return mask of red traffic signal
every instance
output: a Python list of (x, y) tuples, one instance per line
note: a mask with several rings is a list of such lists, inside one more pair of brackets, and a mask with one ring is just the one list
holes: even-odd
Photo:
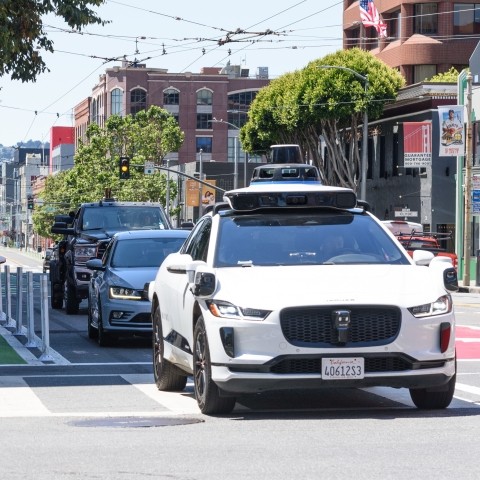
[(119, 167), (119, 171), (120, 179), (129, 179), (130, 177), (130, 159), (127, 157), (120, 157)]

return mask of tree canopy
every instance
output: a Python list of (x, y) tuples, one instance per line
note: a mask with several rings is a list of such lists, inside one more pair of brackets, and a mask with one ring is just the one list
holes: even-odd
[[(87, 130), (87, 141), (80, 144), (76, 154), (73, 168), (48, 177), (45, 184), (45, 188), (41, 195), (43, 205), (35, 209), (33, 216), (34, 230), (42, 236), (49, 237), (54, 215), (76, 210), (81, 203), (97, 201), (104, 197), (106, 188), (111, 189), (112, 195), (120, 201), (158, 201), (165, 205), (166, 201), (167, 182), (165, 174), (156, 169), (154, 174), (144, 174), (145, 161), (160, 166), (167, 153), (179, 151), (184, 139), (184, 135), (174, 117), (165, 110), (156, 106), (151, 106), (148, 110), (124, 117), (113, 115), (107, 120), (104, 128), (92, 123)], [(130, 179), (121, 181), (119, 163), (122, 156), (130, 157)], [(170, 181), (169, 197), (172, 202), (177, 196), (177, 182)]]
[(10, 73), (12, 79), (24, 82), (35, 81), (38, 75), (48, 69), (42, 57), (41, 52), (54, 52), (53, 43), (47, 36), (42, 17), (48, 14), (53, 14), (61, 18), (72, 28), (80, 30), (86, 25), (95, 24), (105, 24), (89, 6), (98, 6), (106, 2), (104, 0), (1, 0), (0, 5), (0, 77)]
[[(273, 81), (258, 93), (250, 108), (248, 122), (241, 128), (240, 135), (243, 149), (249, 152), (268, 151), (270, 145), (280, 143), (298, 143), (311, 161), (319, 167), (323, 182), (333, 185), (346, 186), (356, 189), (359, 184), (360, 168), (360, 154), (358, 142), (360, 132), (358, 127), (362, 123), (363, 113), (367, 107), (369, 121), (379, 118), (386, 103), (394, 101), (399, 88), (405, 84), (401, 75), (368, 52), (357, 48), (339, 51), (309, 63), (304, 69), (286, 74)], [(323, 155), (321, 144), (325, 146), (327, 156)], [(367, 83), (361, 78), (368, 78), (368, 89), (364, 88)], [(321, 68), (322, 66), (339, 68)]]
[(424, 80), (430, 83), (438, 83), (436, 82), (445, 83), (457, 83), (459, 74), (458, 70), (454, 67), (452, 66), (448, 71), (436, 74), (429, 79)]

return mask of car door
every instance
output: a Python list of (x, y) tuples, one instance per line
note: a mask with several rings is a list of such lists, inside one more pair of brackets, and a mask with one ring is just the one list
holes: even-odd
[[(210, 237), (212, 229), (212, 218), (208, 216), (202, 218), (200, 223), (195, 227), (195, 235), (193, 235), (188, 243), (186, 243), (184, 252), (192, 257), (192, 261), (200, 261), (207, 262), (208, 247), (210, 243)], [(194, 305), (196, 301), (195, 297), (188, 287), (188, 278), (186, 274), (184, 275), (182, 289), (183, 294), (181, 300), (177, 305), (178, 309), (178, 318), (180, 319), (182, 332), (188, 332), (188, 342), (191, 348), (193, 348), (193, 330), (192, 326)]]

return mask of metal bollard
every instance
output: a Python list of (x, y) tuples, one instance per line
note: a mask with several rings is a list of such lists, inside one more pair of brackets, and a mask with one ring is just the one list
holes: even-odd
[(5, 293), (6, 315), (6, 322), (5, 327), (13, 327), (14, 325), (12, 320), (11, 305), (11, 285), (10, 266), (6, 264), (5, 269)]
[(34, 299), (33, 276), (33, 272), (27, 272), (27, 290), (26, 294), (27, 298), (27, 340), (26, 347), (37, 347), (37, 344), (35, 340), (34, 319)]
[(2, 275), (0, 271), (0, 317), (1, 315), (0, 321), (2, 321), (4, 320), (3, 303), (3, 297), (2, 290), (3, 292), (2, 281)]
[(23, 335), (22, 329), (23, 311), (23, 267), (17, 267), (16, 296), (16, 327), (14, 335)]
[(40, 361), (53, 361), (53, 357), (50, 355), (49, 334), (49, 320), (48, 297), (48, 291), (47, 274), (40, 274), (40, 304), (41, 314), (42, 336), (42, 354), (40, 357)]

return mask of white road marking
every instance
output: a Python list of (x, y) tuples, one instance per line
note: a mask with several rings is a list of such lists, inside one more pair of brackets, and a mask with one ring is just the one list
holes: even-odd
[(50, 416), (50, 412), (21, 377), (13, 377), (5, 376), (0, 378), (0, 417), (27, 417)]

